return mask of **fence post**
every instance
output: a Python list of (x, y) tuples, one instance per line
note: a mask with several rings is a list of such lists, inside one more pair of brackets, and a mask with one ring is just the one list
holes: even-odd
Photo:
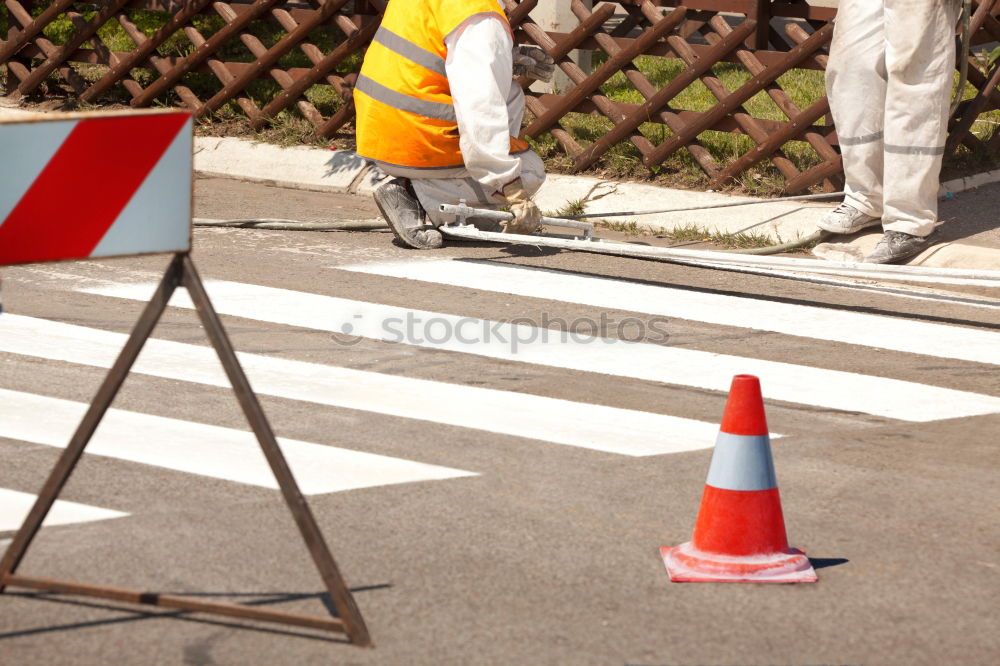
[[(528, 14), (544, 31), (551, 32), (570, 33), (580, 22), (571, 10), (570, 3), (563, 0), (539, 0), (538, 5)], [(544, 93), (566, 93), (576, 85), (561, 69), (557, 67), (551, 83), (546, 83), (537, 81), (532, 84), (530, 89), (535, 92)], [(585, 73), (589, 75), (592, 71), (591, 50), (578, 49), (570, 52), (568, 56)], [(580, 0), (588, 10), (592, 10), (593, 0)]]
[(751, 8), (749, 18), (756, 21), (757, 27), (755, 34), (748, 38), (747, 43), (748, 48), (757, 49), (766, 49), (769, 43), (770, 33), (771, 7), (771, 0), (756, 0), (755, 6)]

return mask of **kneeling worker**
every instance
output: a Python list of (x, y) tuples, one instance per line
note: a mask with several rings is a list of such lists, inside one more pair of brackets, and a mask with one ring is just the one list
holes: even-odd
[[(550, 80), (554, 67), (552, 59), (538, 47), (514, 46), (510, 25), (498, 0), (392, 0), (367, 52), (354, 91), (358, 153), (393, 177), (374, 191), (374, 200), (399, 242), (411, 248), (438, 248), (443, 238), (437, 227), (454, 219), (438, 211), (440, 203), (456, 204), (463, 199), (471, 206), (485, 208), (509, 207), (515, 218), (505, 224), (504, 232), (529, 234), (540, 226), (540, 211), (531, 198), (545, 179), (543, 162), (523, 140), (517, 139), (524, 110), (524, 94), (513, 78), (516, 60), (518, 71), (533, 79)], [(476, 226), (487, 228), (490, 223), (483, 221)]]

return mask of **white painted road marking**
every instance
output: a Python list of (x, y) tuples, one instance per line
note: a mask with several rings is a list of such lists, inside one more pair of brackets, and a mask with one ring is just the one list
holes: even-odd
[[(86, 453), (268, 488), (279, 488), (254, 435), (250, 432), (110, 408), (86, 449)], [(317, 494), (393, 484), (476, 476), (470, 472), (302, 441), (279, 438), (279, 444), (303, 494)], [(27, 393), (0, 389), (0, 436), (40, 444), (62, 448), (66, 446), (87, 408), (86, 404)]]
[[(333, 332), (346, 332), (351, 335), (532, 364), (632, 378), (726, 392), (734, 374), (753, 374), (761, 377), (765, 398), (917, 422), (995, 413), (1000, 412), (1000, 398), (900, 380), (708, 352), (588, 336), (521, 324), (512, 324), (416, 310), (295, 291), (226, 281), (210, 281), (206, 286), (218, 312), (255, 320)], [(87, 289), (87, 293), (147, 301), (156, 286), (148, 283)], [(193, 307), (186, 293), (178, 290), (169, 304), (176, 307)]]
[(336, 269), (559, 301), (722, 325), (768, 331), (796, 336), (981, 363), (1000, 364), (1000, 333), (940, 324), (900, 319), (877, 315), (641, 284), (619, 279), (595, 277), (508, 264), (446, 259), (337, 266)]
[[(719, 424), (684, 418), (538, 396), (389, 375), (243, 353), (237, 353), (255, 391), (265, 395), (470, 428), (630, 456), (644, 456), (712, 448)], [(107, 368), (112, 365), (127, 336), (111, 332), (5, 313), (0, 319), (0, 352)], [(229, 388), (229, 383), (212, 348), (150, 338), (132, 370), (141, 374)]]
[[(43, 522), (43, 526), (51, 526), (103, 520), (127, 516), (130, 514), (64, 500), (56, 500)], [(15, 531), (19, 528), (37, 499), (36, 495), (4, 488), (0, 488), (0, 532)], [(5, 544), (0, 543), (0, 553)]]

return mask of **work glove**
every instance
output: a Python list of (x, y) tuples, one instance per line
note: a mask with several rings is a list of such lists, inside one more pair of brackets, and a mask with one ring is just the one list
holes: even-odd
[(525, 76), (530, 80), (537, 80), (545, 82), (551, 82), (555, 67), (553, 58), (542, 49), (536, 46), (526, 45), (516, 45), (513, 50), (513, 71), (515, 76)]
[(517, 178), (503, 187), (501, 191), (510, 211), (514, 215), (513, 219), (504, 222), (503, 233), (530, 234), (541, 227), (541, 214), (535, 202), (531, 200), (525, 190), (521, 179)]

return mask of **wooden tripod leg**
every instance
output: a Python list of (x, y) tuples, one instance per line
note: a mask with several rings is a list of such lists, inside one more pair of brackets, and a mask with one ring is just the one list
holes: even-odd
[(307, 547), (324, 582), (348, 637), (357, 645), (371, 646), (371, 639), (361, 613), (343, 579), (313, 515), (295, 480), (281, 451), (261, 406), (246, 377), (190, 257), (185, 254), (183, 260), (181, 282), (187, 289), (209, 338), (219, 357), (239, 402), (277, 480), (284, 498), (295, 520)]
[(115, 397), (142, 348), (165, 309), (172, 294), (181, 281), (187, 254), (176, 254), (166, 270), (157, 290), (143, 311), (124, 347), (99, 388), (80, 424), (52, 470), (30, 511), (0, 561), (0, 594), (4, 590), (9, 576), (13, 575), (45, 518), (78, 462), (83, 452)]

